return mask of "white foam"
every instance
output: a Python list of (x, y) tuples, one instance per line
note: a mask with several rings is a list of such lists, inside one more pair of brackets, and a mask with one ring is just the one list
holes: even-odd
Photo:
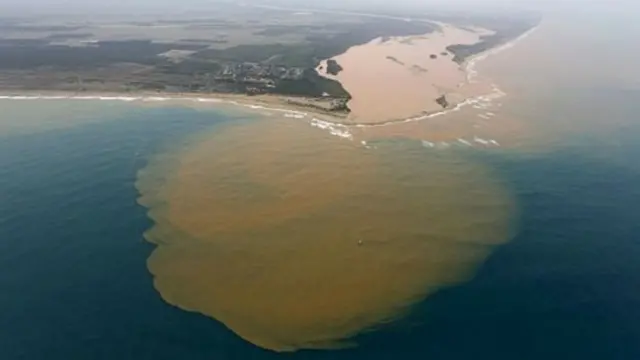
[(327, 130), (331, 134), (343, 138), (350, 140), (353, 140), (353, 136), (349, 130), (347, 126), (326, 121), (314, 118), (310, 121), (310, 125), (316, 127), (320, 129)]
[(363, 140), (362, 142), (361, 140), (361, 144), (367, 149), (376, 149), (376, 147), (374, 146), (369, 145), (368, 142)]
[(16, 96), (12, 97), (12, 99), (17, 100), (29, 100), (33, 99), (33, 97), (27, 96)]
[(472, 146), (472, 144), (468, 141), (464, 139), (460, 138), (458, 138), (457, 141), (462, 144), (468, 146)]
[(437, 145), (435, 143), (424, 140), (421, 141), (423, 147), (428, 148), (433, 148)]
[(253, 109), (260, 110), (264, 110), (280, 112), (284, 112), (284, 113), (300, 115), (302, 116), (301, 118), (307, 117), (308, 113), (300, 111), (297, 111), (289, 109), (283, 108), (269, 107), (261, 105), (253, 104), (247, 104), (239, 103), (235, 101), (230, 102), (236, 105), (240, 105)]
[(489, 145), (490, 143), (490, 141), (480, 138), (476, 136), (474, 136), (474, 142), (484, 145)]
[(297, 118), (305, 118), (308, 114), (304, 112), (287, 109), (262, 106), (263, 105), (241, 103), (236, 101), (217, 98), (187, 97), (169, 97), (147, 96), (121, 96), (79, 95), (0, 95), (0, 99), (9, 100), (88, 100), (113, 101), (136, 102), (134, 101), (151, 102), (178, 101), (186, 101), (204, 103), (227, 103), (254, 109), (283, 112), (293, 115)]
[(221, 99), (215, 98), (197, 98), (196, 100), (197, 102), (206, 103), (221, 103), (222, 101)]
[(285, 113), (284, 116), (288, 118), (292, 118), (301, 119), (305, 118), (305, 115), (298, 113)]
[(170, 100), (169, 98), (163, 97), (146, 97), (142, 99), (142, 101), (147, 102), (162, 102)]

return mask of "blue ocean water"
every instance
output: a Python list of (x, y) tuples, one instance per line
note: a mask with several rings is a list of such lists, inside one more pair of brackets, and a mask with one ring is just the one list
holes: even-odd
[(0, 144), (0, 245), (0, 347), (3, 359), (78, 359), (175, 358), (182, 354), (196, 359), (214, 354), (211, 346), (217, 342), (231, 346), (243, 343), (219, 325), (203, 317), (181, 311), (164, 303), (154, 290), (145, 264), (152, 246), (144, 241), (141, 234), (151, 226), (143, 208), (135, 203), (138, 195), (134, 185), (137, 170), (145, 165), (145, 157), (169, 140), (231, 118), (185, 110), (145, 109), (145, 111), (130, 111), (124, 121), (109, 121), (68, 129), (4, 138)]
[(601, 137), (580, 132), (548, 152), (529, 154), (509, 152), (472, 152), (468, 155), (493, 167), (511, 185), (521, 210), (517, 238), (497, 250), (469, 283), (443, 290), (415, 306), (411, 314), (401, 322), (358, 336), (358, 348), (329, 351), (303, 351), (280, 355), (256, 347), (239, 338), (215, 320), (167, 305), (155, 291), (145, 262), (153, 248), (141, 236), (151, 225), (144, 208), (135, 203), (138, 193), (134, 185), (137, 170), (144, 166), (148, 158), (179, 138), (235, 119), (230, 114), (179, 109), (135, 108), (118, 114), (118, 119), (50, 131), (3, 137), (0, 145), (0, 359), (254, 359), (287, 358), (312, 359), (600, 359), (637, 359), (640, 355), (640, 168), (639, 124), (635, 124), (640, 108), (628, 99), (639, 96), (635, 91), (585, 93), (579, 102), (606, 97), (617, 110), (610, 115), (624, 124)]

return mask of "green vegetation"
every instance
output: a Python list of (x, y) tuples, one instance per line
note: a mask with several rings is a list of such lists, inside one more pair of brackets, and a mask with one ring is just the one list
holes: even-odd
[(335, 59), (331, 59), (327, 61), (327, 67), (326, 72), (331, 75), (338, 75), (343, 69), (338, 63)]
[[(496, 19), (491, 17), (489, 18), (474, 18), (473, 26), (474, 25), (495, 31), (495, 34), (482, 37), (482, 41), (476, 44), (470, 45), (451, 45), (446, 49), (454, 55), (453, 62), (462, 63), (470, 57), (506, 43), (516, 38), (537, 25), (540, 20), (538, 17), (530, 17), (507, 19)], [(450, 18), (445, 19), (452, 23), (460, 26), (469, 25), (467, 19)]]
[(147, 40), (123, 41), (105, 41), (83, 47), (72, 47), (60, 45), (48, 45), (47, 41), (38, 39), (30, 40), (0, 40), (0, 69), (32, 69), (46, 66), (58, 70), (62, 69), (95, 68), (120, 63), (131, 63), (147, 65), (156, 65), (163, 60), (156, 55), (173, 49), (184, 50), (195, 50), (202, 49), (203, 45), (181, 44), (167, 44), (153, 43)]
[[(320, 34), (312, 31), (305, 37), (305, 41), (293, 44), (284, 44), (280, 43), (257, 45), (240, 45), (223, 49), (207, 49), (194, 54), (197, 58), (221, 61), (253, 62), (258, 63), (277, 60), (277, 65), (292, 67), (315, 68), (321, 60), (327, 59), (345, 52), (349, 48), (354, 45), (366, 43), (379, 37), (388, 36), (415, 35), (425, 34), (435, 29), (433, 25), (422, 23), (401, 22), (394, 20), (375, 19), (364, 23), (342, 24), (331, 29), (334, 33), (326, 34)], [(276, 26), (274, 31), (284, 33), (285, 28), (290, 32), (300, 31), (299, 27), (291, 27)], [(310, 28), (302, 26), (302, 31)]]
[[(340, 83), (320, 76), (315, 70), (321, 61), (343, 53), (353, 46), (366, 43), (375, 39), (426, 34), (437, 29), (437, 25), (426, 22), (332, 14), (301, 18), (292, 17), (282, 12), (233, 8), (229, 16), (222, 14), (209, 18), (145, 19), (116, 23), (127, 29), (125, 36), (113, 30), (111, 18), (107, 25), (99, 21), (82, 23), (61, 21), (45, 24), (23, 19), (0, 19), (0, 86), (6, 89), (25, 89), (79, 91), (139, 91), (265, 94), (267, 93), (318, 98), (339, 104), (331, 108), (348, 111), (345, 105), (350, 96)], [(495, 30), (497, 34), (483, 38), (482, 42), (473, 46), (457, 45), (449, 47), (455, 61), (461, 62), (470, 56), (513, 38), (531, 27), (531, 23), (521, 19), (509, 20), (490, 18), (440, 17), (434, 19), (462, 26), (475, 25)], [(336, 76), (343, 68), (334, 60), (329, 60), (322, 71)], [(413, 66), (411, 71), (426, 72), (423, 68)], [(398, 59), (388, 55), (389, 60), (403, 65)]]
[(315, 97), (320, 97), (328, 93), (331, 97), (346, 98), (350, 99), (349, 93), (344, 89), (340, 83), (320, 76), (316, 72), (315, 70), (307, 69), (302, 78), (298, 80), (282, 80), (275, 89), (277, 93), (292, 95), (301, 95)]

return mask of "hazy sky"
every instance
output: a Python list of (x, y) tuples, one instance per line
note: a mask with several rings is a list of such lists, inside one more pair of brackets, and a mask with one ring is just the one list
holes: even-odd
[[(320, 3), (335, 6), (343, 6), (368, 8), (381, 6), (390, 7), (441, 6), (447, 7), (456, 6), (471, 6), (475, 7), (490, 6), (520, 6), (529, 8), (543, 6), (551, 4), (556, 5), (561, 4), (586, 5), (590, 3), (598, 3), (621, 4), (625, 3), (632, 4), (635, 0), (324, 0)], [(286, 4), (304, 7), (319, 6), (319, 2), (307, 0), (182, 0), (102, 0), (0, 0), (0, 6), (4, 7), (9, 6), (44, 5), (48, 7), (55, 6), (107, 6), (111, 7), (140, 6), (174, 6), (178, 7), (191, 6), (201, 7), (218, 3), (238, 3)]]
[(93, 10), (99, 11), (129, 8), (144, 9), (162, 9), (166, 10), (170, 8), (183, 11), (201, 9), (213, 10), (221, 3), (227, 3), (270, 4), (304, 8), (317, 7), (347, 8), (364, 12), (383, 9), (421, 8), (425, 9), (434, 8), (458, 8), (475, 9), (536, 10), (541, 11), (573, 9), (578, 10), (589, 8), (605, 8), (623, 11), (633, 8), (639, 9), (638, 0), (323, 0), (319, 2), (307, 0), (166, 0), (0, 0), (0, 15), (9, 11), (16, 12), (16, 9), (29, 9), (31, 13), (39, 9), (57, 9), (58, 11)]

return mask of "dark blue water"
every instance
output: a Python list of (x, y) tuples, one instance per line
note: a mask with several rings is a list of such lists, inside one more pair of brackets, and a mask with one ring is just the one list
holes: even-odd
[(108, 121), (36, 134), (4, 137), (0, 143), (0, 359), (268, 359), (281, 357), (319, 359), (640, 359), (640, 165), (639, 126), (632, 123), (639, 113), (630, 105), (617, 111), (616, 116), (630, 119), (627, 125), (607, 135), (606, 148), (593, 147), (593, 136), (579, 135), (543, 155), (518, 155), (507, 153), (472, 154), (494, 167), (513, 189), (521, 210), (518, 237), (495, 252), (471, 282), (438, 293), (417, 306), (407, 320), (359, 337), (360, 348), (335, 351), (305, 351), (283, 355), (261, 350), (235, 336), (217, 321), (169, 306), (156, 294), (145, 262), (153, 247), (142, 240), (142, 233), (151, 226), (144, 209), (136, 203), (135, 175), (149, 157), (180, 137), (229, 120), (227, 115), (176, 109), (133, 109), (124, 121)]

